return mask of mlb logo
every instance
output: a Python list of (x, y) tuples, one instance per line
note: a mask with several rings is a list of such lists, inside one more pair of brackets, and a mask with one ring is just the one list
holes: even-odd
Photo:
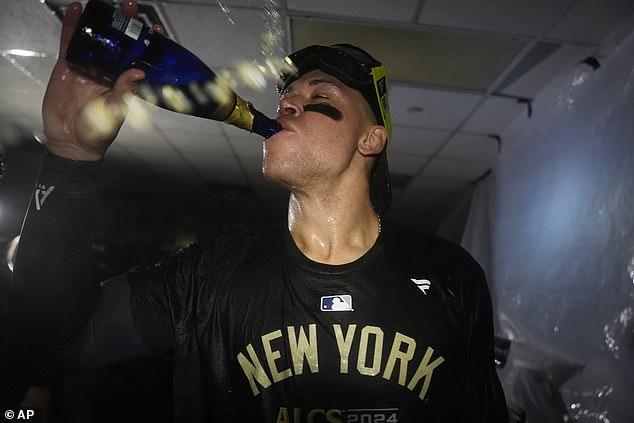
[(352, 304), (352, 297), (349, 295), (334, 295), (330, 296), (325, 296), (321, 297), (321, 311), (353, 311)]

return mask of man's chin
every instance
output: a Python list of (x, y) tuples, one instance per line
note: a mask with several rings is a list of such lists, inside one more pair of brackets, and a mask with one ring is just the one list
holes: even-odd
[(263, 165), (262, 172), (265, 179), (269, 182), (277, 185), (287, 190), (291, 190), (291, 186), (290, 181), (278, 172), (278, 173), (271, 171), (273, 170)]

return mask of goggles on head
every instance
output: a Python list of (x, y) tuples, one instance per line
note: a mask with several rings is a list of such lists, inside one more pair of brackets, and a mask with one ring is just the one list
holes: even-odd
[(281, 74), (277, 86), (278, 92), (282, 92), (294, 81), (302, 75), (314, 69), (318, 69), (336, 78), (346, 85), (359, 91), (369, 104), (378, 123), (386, 128), (389, 142), (391, 135), (391, 122), (387, 92), (386, 72), (384, 66), (364, 51), (354, 46), (347, 44), (336, 44), (331, 46), (312, 45), (289, 55), (288, 58), (296, 68), (295, 72), (289, 72)]

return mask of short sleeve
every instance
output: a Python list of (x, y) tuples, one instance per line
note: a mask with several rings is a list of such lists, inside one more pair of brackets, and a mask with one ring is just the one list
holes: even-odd
[(135, 326), (139, 335), (148, 348), (155, 354), (162, 354), (174, 351), (175, 335), (187, 330), (191, 326), (200, 286), (201, 280), (206, 280), (202, 270), (205, 265), (205, 257), (210, 254), (209, 247), (197, 243), (163, 258), (160, 262), (152, 266), (132, 269), (127, 276), (131, 290), (130, 306)]

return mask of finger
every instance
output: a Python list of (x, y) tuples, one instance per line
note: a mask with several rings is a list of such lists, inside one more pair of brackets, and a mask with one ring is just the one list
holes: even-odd
[(59, 58), (64, 58), (73, 33), (81, 15), (82, 7), (80, 3), (74, 2), (69, 5), (67, 10), (64, 16), (61, 35), (60, 40), (60, 47)]
[(121, 8), (124, 14), (128, 16), (137, 16), (138, 12), (138, 5), (136, 1), (134, 0), (125, 0), (122, 4)]
[(107, 100), (108, 104), (116, 107), (120, 106), (123, 100), (126, 95), (135, 91), (137, 87), (138, 82), (145, 78), (145, 75), (143, 71), (138, 69), (130, 69), (119, 76), (114, 85), (112, 91)]

